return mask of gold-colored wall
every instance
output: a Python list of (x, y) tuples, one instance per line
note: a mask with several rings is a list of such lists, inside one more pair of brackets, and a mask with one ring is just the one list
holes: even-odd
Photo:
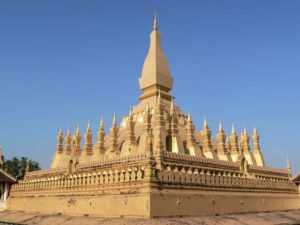
[(143, 194), (133, 195), (109, 195), (99, 195), (95, 196), (91, 195), (77, 196), (42, 196), (24, 197), (10, 198), (8, 204), (8, 210), (18, 211), (35, 212), (54, 214), (61, 213), (61, 214), (80, 215), (85, 215), (105, 217), (137, 217), (141, 218), (150, 216), (150, 195)]
[(194, 192), (188, 191), (185, 193), (182, 191), (169, 191), (171, 190), (160, 193), (156, 193), (151, 195), (151, 217), (181, 216), (200, 216), (222, 214), (256, 212), (274, 211), (281, 210), (289, 210), (300, 209), (300, 198), (295, 194), (285, 194), (245, 193), (244, 194), (235, 192), (210, 192), (200, 191)]
[(284, 194), (248, 193), (226, 192), (179, 190), (164, 190), (160, 191), (156, 189), (151, 191), (151, 195), (146, 193), (134, 194), (117, 194), (107, 195), (61, 196), (39, 196), (10, 198), (8, 206), (8, 210), (19, 211), (36, 212), (55, 214), (58, 213), (76, 215), (85, 215), (105, 217), (131, 217), (146, 218), (176, 216), (197, 216), (236, 213), (288, 210), (300, 209), (300, 199), (298, 194)]

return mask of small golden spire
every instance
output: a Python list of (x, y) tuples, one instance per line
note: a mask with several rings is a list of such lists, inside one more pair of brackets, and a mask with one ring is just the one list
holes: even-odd
[(204, 117), (203, 128), (208, 128), (206, 117), (206, 115), (204, 115)]
[(287, 168), (290, 172), (291, 169), (291, 166), (288, 156), (287, 157)]
[(103, 115), (101, 115), (100, 124), (100, 128), (104, 126)]
[(113, 124), (115, 126), (117, 126), (116, 115), (115, 111), (114, 114), (112, 125)]
[(153, 30), (158, 30), (157, 23), (157, 15), (155, 10), (154, 13), (154, 21)]
[(67, 134), (67, 136), (70, 136), (70, 127), (68, 127)]
[(257, 129), (255, 123), (254, 125), (254, 129), (253, 133), (256, 134), (258, 134)]
[(78, 122), (77, 127), (76, 133), (79, 133), (80, 131), (80, 124)]
[(88, 120), (88, 122), (87, 131), (91, 131), (90, 122), (90, 120)]
[(244, 127), (244, 131), (243, 131), (245, 135), (248, 135), (246, 127)]
[(236, 132), (233, 122), (232, 124), (232, 134), (235, 134)]
[(190, 111), (188, 114), (188, 119), (187, 117), (188, 122), (191, 122), (192, 119), (191, 118)]
[(174, 109), (174, 105), (173, 98), (171, 98), (171, 105), (170, 110), (173, 111)]
[[(76, 137), (76, 131), (75, 129), (72, 137), (75, 141)], [(70, 134), (70, 136), (71, 136), (71, 135)]]
[(59, 134), (59, 135), (63, 135), (62, 128), (63, 127), (60, 127)]
[(219, 132), (222, 132), (223, 131), (221, 119), (219, 122)]

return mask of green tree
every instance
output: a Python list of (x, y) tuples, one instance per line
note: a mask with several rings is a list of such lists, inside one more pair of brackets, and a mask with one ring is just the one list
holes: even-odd
[(24, 178), (25, 173), (27, 165), (28, 165), (28, 171), (34, 171), (39, 170), (41, 169), (38, 162), (32, 160), (27, 158), (28, 157), (20, 157), (22, 158), (13, 157), (13, 158), (9, 160), (5, 160), (4, 158), (2, 168), (18, 180), (20, 180)]

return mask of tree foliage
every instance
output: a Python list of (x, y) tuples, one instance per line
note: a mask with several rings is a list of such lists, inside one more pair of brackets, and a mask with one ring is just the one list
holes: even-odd
[(9, 160), (5, 160), (4, 158), (2, 168), (3, 169), (14, 177), (18, 180), (20, 180), (24, 178), (25, 173), (27, 165), (28, 165), (28, 171), (34, 171), (39, 170), (41, 169), (38, 162), (32, 160), (27, 158), (28, 157), (20, 157), (22, 158), (13, 157), (13, 158)]

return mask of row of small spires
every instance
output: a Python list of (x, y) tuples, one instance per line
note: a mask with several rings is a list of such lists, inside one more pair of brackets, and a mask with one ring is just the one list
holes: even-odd
[[(104, 132), (104, 123), (103, 116), (101, 116), (99, 132), (105, 133)], [(91, 134), (90, 120), (88, 120), (87, 131), (85, 136), (89, 136), (89, 134)], [(80, 128), (79, 123), (73, 137), (79, 136), (81, 138), (80, 132)], [(205, 116), (204, 115), (203, 129), (209, 129), (207, 121)], [(114, 114), (112, 125), (114, 127), (118, 126), (117, 125), (116, 114)], [(218, 133), (224, 133), (221, 121), (220, 120), (219, 125)], [(62, 128), (60, 128), (58, 139), (60, 139), (62, 142), (63, 136)], [(253, 136), (259, 137), (258, 136), (258, 134), (256, 126), (254, 126)], [(287, 158), (287, 168), (290, 172), (291, 170), (291, 166), (288, 157)], [(232, 135), (236, 135), (236, 131), (233, 125), (232, 126)], [(247, 135), (248, 137), (248, 133), (245, 127), (244, 130), (241, 136), (243, 135)], [(191, 122), (191, 116), (189, 113), (188, 116), (187, 120)], [(70, 132), (70, 128), (68, 128), (67, 136), (71, 136)], [(229, 142), (228, 137), (227, 135), (226, 143), (227, 142)], [(130, 117), (132, 114), (132, 112), (130, 108)]]
[[(78, 136), (82, 137), (81, 136), (80, 131), (80, 126), (78, 122), (77, 128), (73, 136), (73, 137)], [(203, 126), (203, 130), (205, 129), (209, 129), (208, 124), (206, 118), (206, 116), (204, 116)], [(104, 123), (103, 116), (101, 116), (99, 130), (104, 130)], [(116, 113), (114, 113), (113, 121), (112, 122), (112, 126), (115, 127), (117, 126)], [(90, 121), (89, 119), (88, 122), (86, 134), (91, 134), (91, 130)], [(221, 122), (220, 120), (219, 125), (218, 133), (224, 133), (223, 127)], [(256, 126), (254, 126), (253, 135), (253, 137), (259, 137), (258, 134), (258, 132)], [(248, 136), (248, 133), (246, 128), (244, 128), (244, 129), (240, 136)], [(58, 139), (59, 137), (63, 137), (63, 133), (62, 128), (61, 129), (60, 127)], [(234, 127), (234, 125), (232, 125), (232, 129), (231, 134), (232, 134), (236, 135), (236, 131)], [(70, 126), (67, 131), (67, 136), (71, 136)], [(187, 119), (188, 121), (192, 121), (191, 116), (189, 113)], [(226, 137), (226, 142), (229, 142), (229, 136), (225, 134), (224, 134)], [(132, 115), (132, 111), (130, 108), (130, 116)]]
[[(237, 141), (238, 139), (234, 126), (232, 126), (232, 130), (231, 137), (232, 143), (235, 144), (235, 150), (239, 149), (243, 152), (245, 147), (246, 151), (250, 150), (249, 141), (249, 136), (245, 127), (244, 130), (238, 143)], [(79, 123), (77, 129), (73, 137), (73, 141), (70, 133), (70, 129), (68, 129), (66, 140), (66, 144), (65, 149), (67, 150), (75, 146), (78, 152), (80, 149), (80, 144), (81, 136), (80, 134)], [(117, 139), (118, 127), (117, 129), (116, 113), (114, 116), (111, 129), (110, 130), (110, 146), (114, 149), (118, 149)], [(162, 115), (163, 109), (164, 107), (161, 102), (161, 94), (159, 89), (157, 100), (156, 100), (155, 115), (154, 114), (155, 120), (158, 119), (159, 123), (164, 124), (164, 118)], [(85, 135), (85, 144), (84, 149), (88, 152), (92, 152), (92, 134), (90, 126), (90, 121), (88, 121), (87, 131)], [(222, 145), (226, 144), (230, 145), (228, 136), (224, 134), (221, 121), (219, 125), (219, 130), (217, 135), (218, 145), (221, 144), (221, 150), (224, 149)], [(207, 121), (205, 115), (204, 117), (203, 128), (201, 132), (206, 142), (210, 146), (211, 144), (211, 133), (209, 129)], [(170, 114), (172, 118), (170, 122), (171, 122), (171, 132), (178, 132), (176, 125), (174, 128), (174, 123), (178, 123), (177, 114), (174, 108), (173, 98), (171, 101)], [(103, 117), (102, 115), (101, 119), (100, 126), (98, 134), (98, 142), (102, 151), (105, 151), (104, 144), (104, 135), (105, 137)], [(188, 114), (187, 121), (187, 132), (193, 137), (189, 140), (195, 144), (194, 131), (194, 126), (192, 122), (191, 116), (192, 115)], [(259, 136), (256, 127), (254, 127), (253, 137), (254, 147), (254, 151), (260, 151), (259, 140)], [(62, 149), (63, 136), (62, 129), (60, 129), (59, 136), (57, 137), (58, 143), (58, 149)], [(128, 124), (132, 128), (132, 124), (133, 120), (132, 115), (132, 110), (130, 107), (129, 119), (132, 121)], [(150, 114), (149, 105), (147, 105), (146, 111), (145, 115), (149, 118)], [(144, 122), (147, 127), (150, 125), (148, 118)], [(134, 133), (131, 129), (129, 136), (134, 138)], [(157, 118), (155, 117), (157, 114)], [(149, 133), (149, 129), (147, 129)]]

